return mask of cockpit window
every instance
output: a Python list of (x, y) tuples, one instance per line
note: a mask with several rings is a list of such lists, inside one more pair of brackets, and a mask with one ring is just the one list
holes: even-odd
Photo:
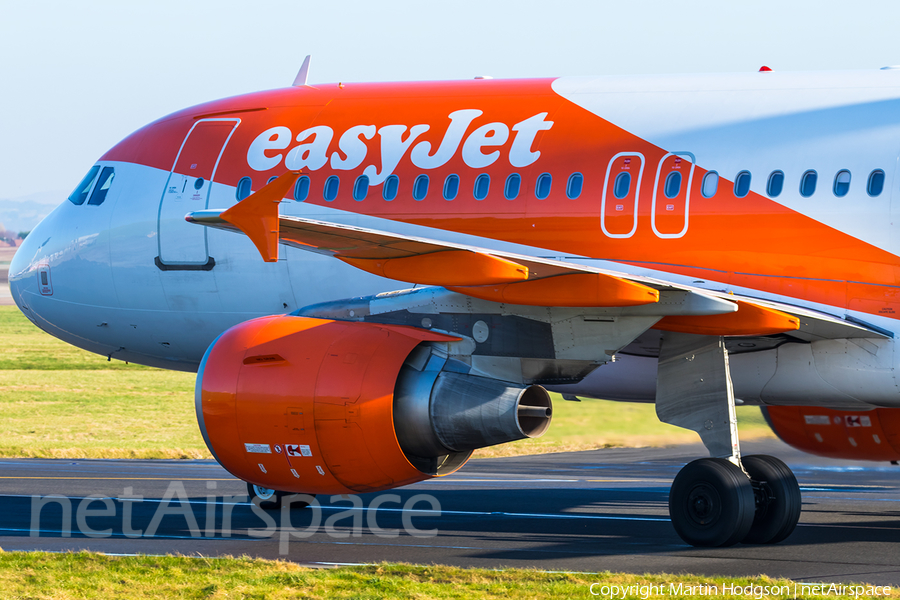
[(95, 165), (88, 172), (68, 198), (74, 205), (82, 205), (86, 200), (92, 184), (100, 169), (100, 165)]
[(114, 169), (111, 167), (104, 167), (102, 170), (96, 186), (88, 203), (90, 205), (99, 205), (103, 203), (105, 199), (114, 178)]

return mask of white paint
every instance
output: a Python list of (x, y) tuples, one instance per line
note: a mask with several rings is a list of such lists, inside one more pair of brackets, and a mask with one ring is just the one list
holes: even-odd
[[(785, 172), (784, 190), (774, 201), (845, 233), (900, 255), (900, 236), (895, 235), (888, 219), (900, 138), (900, 122), (895, 118), (900, 108), (900, 71), (870, 71), (848, 72), (709, 74), (588, 78), (566, 77), (553, 81), (552, 89), (568, 100), (640, 138), (666, 151), (686, 151), (695, 154), (697, 167), (717, 171), (729, 186), (739, 171), (747, 170), (752, 173), (751, 192), (765, 196), (767, 177), (774, 169)], [(866, 178), (875, 167), (886, 172), (885, 190), (878, 198), (870, 198), (865, 191)], [(807, 199), (799, 194), (800, 176), (811, 168), (819, 173), (819, 189)], [(832, 193), (833, 177), (845, 168), (853, 175), (848, 195), (840, 199)]]
[(268, 444), (250, 443), (245, 443), (244, 445), (247, 453), (258, 453), (271, 454), (271, 449)]
[[(380, 185), (398, 166), (409, 150), (411, 163), (421, 169), (433, 169), (447, 164), (461, 148), (462, 161), (470, 168), (480, 169), (495, 163), (501, 155), (501, 150), (489, 150), (503, 147), (509, 140), (510, 128), (503, 122), (494, 122), (479, 126), (466, 137), (466, 132), (474, 120), (483, 114), (480, 109), (462, 109), (449, 113), (450, 122), (436, 151), (432, 155), (432, 143), (427, 141), (414, 142), (431, 127), (427, 124), (406, 125), (392, 124), (377, 128), (380, 144), (381, 165), (369, 164), (363, 172), (370, 178), (370, 185)], [(328, 148), (336, 133), (329, 125), (317, 125), (300, 132), (295, 139), (299, 144), (290, 150), (284, 158), (284, 165), (291, 170), (308, 169), (314, 172), (329, 163)], [(341, 133), (338, 143), (339, 152), (331, 152), (330, 167), (336, 170), (352, 170), (363, 164), (370, 151), (367, 142), (376, 136), (376, 125), (355, 125)], [(272, 150), (284, 150), (289, 146), (292, 133), (288, 127), (280, 126), (268, 129), (257, 136), (250, 145), (247, 155), (248, 165), (254, 170), (265, 171), (275, 168), (281, 163), (283, 153), (272, 154)], [(538, 132), (549, 130), (554, 122), (545, 120), (546, 112), (535, 115), (511, 126), (515, 135), (509, 151), (510, 164), (518, 168), (533, 164), (542, 154), (532, 149)]]
[(368, 140), (375, 136), (377, 129), (375, 125), (359, 125), (350, 128), (340, 137), (338, 146), (340, 150), (347, 158), (341, 158), (338, 152), (332, 153), (331, 158), (330, 165), (332, 169), (341, 170), (351, 170), (356, 168), (362, 164), (365, 159), (368, 150), (366, 144), (359, 138), (363, 137)]
[(467, 129), (473, 120), (483, 114), (482, 110), (468, 109), (451, 112), (449, 116), (451, 120), (438, 148), (434, 154), (430, 154), (431, 150), (431, 143), (425, 140), (414, 146), (410, 154), (411, 161), (416, 166), (422, 169), (433, 169), (444, 165), (453, 157), (460, 145)]
[(542, 153), (532, 149), (537, 133), (541, 131), (547, 131), (553, 126), (554, 122), (545, 120), (548, 114), (544, 112), (524, 120), (511, 127), (516, 134), (509, 155), (510, 164), (517, 168), (523, 168), (536, 162)]
[(416, 138), (428, 131), (429, 125), (419, 124), (412, 127), (404, 138), (407, 129), (406, 125), (390, 125), (382, 127), (378, 131), (381, 141), (381, 169), (379, 173), (375, 165), (369, 165), (364, 169), (363, 174), (369, 177), (370, 185), (380, 185), (392, 173)]
[[(298, 170), (305, 168), (316, 170), (324, 166), (328, 162), (327, 152), (334, 133), (331, 127), (325, 126), (316, 126), (298, 133), (296, 141), (301, 143), (292, 149), (285, 158), (285, 167), (290, 170)], [(313, 141), (307, 141), (311, 136)]]
[(463, 161), (471, 168), (480, 169), (493, 164), (500, 156), (500, 150), (485, 153), (482, 149), (501, 146), (505, 144), (509, 137), (509, 128), (503, 123), (496, 122), (483, 125), (472, 132), (463, 145), (462, 154)]
[(274, 168), (281, 162), (283, 154), (279, 153), (268, 157), (267, 150), (284, 150), (291, 144), (292, 131), (286, 126), (276, 126), (265, 131), (255, 138), (248, 148), (247, 157), (248, 166), (257, 171), (265, 171)]

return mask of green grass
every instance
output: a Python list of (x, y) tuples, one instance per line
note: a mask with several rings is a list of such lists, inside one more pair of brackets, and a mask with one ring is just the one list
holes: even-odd
[[(595, 584), (595, 593), (602, 585), (634, 586), (662, 586), (663, 592), (642, 595), (639, 588), (626, 598), (694, 598), (697, 594), (676, 593), (678, 584), (715, 586), (721, 598), (753, 598), (754, 594), (728, 595), (726, 585), (744, 588), (751, 586), (787, 587), (793, 592), (794, 582), (764, 576), (745, 578), (704, 577), (691, 575), (637, 575), (608, 573), (558, 573), (535, 570), (506, 569), (498, 571), (437, 566), (418, 566), (390, 564), (322, 569), (308, 569), (289, 562), (241, 558), (197, 558), (164, 556), (112, 557), (84, 552), (59, 554), (10, 552), (0, 554), (0, 597), (7, 599), (56, 599), (97, 598), (138, 599), (170, 598), (191, 599), (348, 599), (508, 599), (518, 600), (604, 597), (590, 595), (590, 585)], [(798, 597), (851, 598), (849, 594), (802, 594)], [(795, 596), (776, 594), (768, 598), (791, 598)], [(892, 589), (890, 595), (880, 597), (897, 598), (898, 593)]]
[[(553, 394), (553, 417), (549, 431), (542, 438), (522, 440), (476, 451), (475, 457), (491, 457), (585, 450), (614, 447), (653, 447), (700, 442), (699, 436), (694, 432), (660, 422), (656, 416), (654, 404), (626, 403), (597, 400), (585, 400), (581, 402), (565, 401), (559, 395)], [(759, 408), (754, 406), (736, 407), (741, 439), (757, 439), (775, 436), (764, 419)]]
[(81, 371), (0, 370), (0, 456), (88, 458), (114, 457), (127, 458), (206, 458), (210, 456), (197, 429), (193, 397), (193, 375), (184, 373), (145, 369)]
[(0, 457), (124, 458), (210, 458), (197, 426), (193, 398), (194, 374), (169, 371), (115, 361), (78, 349), (48, 335), (34, 326), (13, 306), (0, 307)]
[[(127, 364), (83, 351), (58, 340), (37, 329), (14, 307), (0, 307), (0, 457), (133, 458), (210, 458), (197, 427), (193, 399), (194, 375)], [(589, 400), (571, 403), (555, 395), (553, 423), (545, 437), (478, 450), (476, 458), (594, 449), (609, 447), (662, 446), (700, 441), (695, 433), (658, 422), (653, 405)], [(773, 435), (756, 407), (738, 407), (739, 424), (744, 439)]]
[(131, 370), (149, 370), (149, 368), (117, 361), (107, 361), (106, 357), (87, 352), (65, 343), (45, 333), (36, 327), (14, 306), (0, 306), (0, 370), (49, 370), (60, 371), (83, 370)]

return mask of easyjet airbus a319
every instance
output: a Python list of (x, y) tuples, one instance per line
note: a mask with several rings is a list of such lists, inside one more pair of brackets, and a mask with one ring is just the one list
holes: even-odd
[(779, 542), (792, 533), (800, 514), (800, 489), (790, 469), (776, 457), (740, 455), (734, 404), (763, 404), (776, 433), (798, 448), (821, 455), (887, 461), (900, 459), (900, 357), (894, 335), (900, 331), (900, 205), (897, 172), (900, 151), (900, 71), (618, 77), (371, 84), (306, 85), (304, 68), (292, 87), (210, 102), (169, 115), (133, 133), (99, 159), (69, 197), (26, 238), (10, 268), (10, 287), (20, 309), (37, 326), (64, 341), (111, 358), (197, 373), (196, 410), (202, 435), (215, 458), (270, 505), (288, 493), (329, 494), (378, 491), (451, 474), (478, 448), (542, 434), (551, 423), (550, 389), (565, 395), (655, 403), (660, 420), (698, 432), (711, 455), (685, 465), (672, 484), (669, 505), (673, 526), (684, 540), (697, 546)]

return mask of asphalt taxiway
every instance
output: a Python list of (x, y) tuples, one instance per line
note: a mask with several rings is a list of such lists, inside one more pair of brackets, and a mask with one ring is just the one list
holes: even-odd
[(689, 573), (732, 576), (765, 574), (802, 581), (849, 581), (900, 586), (900, 466), (827, 460), (799, 453), (776, 441), (743, 444), (745, 453), (769, 453), (785, 459), (797, 475), (803, 496), (803, 511), (798, 529), (779, 545), (700, 549), (683, 544), (668, 520), (667, 501), (670, 482), (685, 462), (704, 455), (701, 445), (660, 449), (616, 449), (510, 458), (473, 460), (456, 475), (378, 494), (316, 499), (322, 504), (309, 510), (255, 512), (242, 496), (247, 488), (212, 461), (73, 460), (0, 459), (0, 546), (5, 550), (91, 550), (114, 554), (244, 555), (285, 559), (316, 566), (390, 561), (497, 568), (534, 567), (549, 570)]

